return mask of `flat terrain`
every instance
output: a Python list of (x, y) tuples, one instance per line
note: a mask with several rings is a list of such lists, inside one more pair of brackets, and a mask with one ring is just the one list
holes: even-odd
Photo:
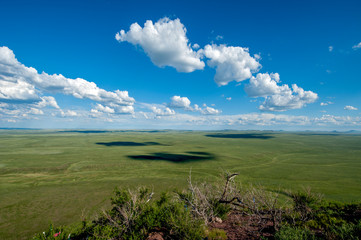
[(323, 193), (326, 198), (341, 201), (359, 201), (361, 197), (361, 135), (353, 134), (313, 133), (252, 132), (236, 131), (206, 132), (180, 131), (74, 131), (61, 130), (57, 131), (33, 130), (0, 130), (0, 239), (28, 239), (36, 232), (41, 232), (52, 222), (57, 225), (69, 224), (94, 215), (100, 208), (108, 206), (113, 189), (118, 186), (148, 185), (157, 190), (162, 189), (182, 188), (186, 186), (186, 181), (191, 168), (193, 180), (213, 180), (224, 170), (241, 173), (237, 180), (246, 184), (255, 183), (263, 185), (270, 189), (287, 189), (298, 190), (307, 185), (317, 192)]

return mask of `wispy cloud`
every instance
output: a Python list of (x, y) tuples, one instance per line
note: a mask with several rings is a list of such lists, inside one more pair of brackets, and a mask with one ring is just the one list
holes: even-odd
[(361, 42), (357, 44), (352, 47), (354, 50), (360, 49), (361, 47)]
[(321, 101), (320, 106), (325, 106), (330, 105), (335, 103), (329, 101), (327, 102), (322, 102)]

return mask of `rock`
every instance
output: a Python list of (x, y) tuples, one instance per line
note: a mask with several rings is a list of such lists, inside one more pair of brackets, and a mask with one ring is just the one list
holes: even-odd
[(212, 222), (218, 223), (222, 223), (222, 219), (218, 217), (212, 217)]

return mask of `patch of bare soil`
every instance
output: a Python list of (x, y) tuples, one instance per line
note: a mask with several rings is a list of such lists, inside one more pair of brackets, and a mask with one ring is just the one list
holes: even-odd
[(163, 235), (163, 233), (161, 232), (153, 232), (148, 236), (147, 240), (164, 240)]
[(257, 215), (247, 215), (240, 213), (236, 212), (232, 212), (222, 223), (217, 222), (211, 223), (210, 228), (216, 228), (224, 230), (227, 234), (227, 238), (231, 240), (241, 240), (246, 239), (248, 240), (259, 239), (262, 237), (267, 237), (265, 238), (273, 237), (274, 232), (273, 225), (272, 221), (269, 219), (261, 217)]

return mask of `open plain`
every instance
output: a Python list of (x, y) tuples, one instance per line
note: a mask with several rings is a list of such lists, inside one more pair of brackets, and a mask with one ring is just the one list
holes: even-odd
[(84, 218), (91, 219), (102, 208), (109, 207), (109, 199), (115, 187), (147, 185), (158, 191), (168, 189), (187, 187), (187, 178), (191, 168), (193, 181), (215, 181), (222, 171), (236, 172), (240, 174), (237, 180), (245, 184), (260, 184), (271, 190), (299, 190), (305, 187), (311, 187), (313, 191), (324, 194), (326, 199), (348, 202), (361, 200), (361, 135), (355, 133), (343, 134), (339, 133), (250, 131), (184, 131), (146, 130), (142, 131), (122, 130), (107, 131), (83, 130), (0, 130), (0, 239), (30, 239), (34, 233), (43, 231), (51, 223), (62, 225), (78, 222)]

